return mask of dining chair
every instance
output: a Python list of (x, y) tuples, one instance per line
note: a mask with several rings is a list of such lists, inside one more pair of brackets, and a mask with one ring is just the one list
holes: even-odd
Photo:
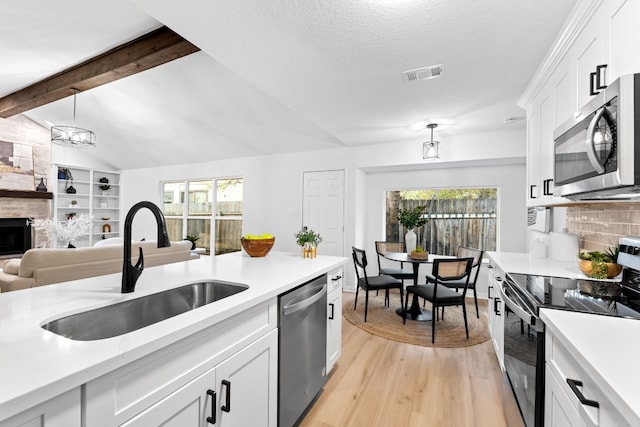
[(359, 290), (361, 287), (365, 292), (365, 308), (364, 321), (367, 321), (368, 304), (369, 294), (369, 290), (383, 290), (387, 291), (391, 289), (399, 289), (400, 293), (400, 301), (403, 313), (403, 319), (405, 312), (405, 307), (403, 303), (403, 285), (401, 281), (389, 275), (368, 276), (366, 269), (368, 264), (365, 250), (352, 247), (352, 253), (357, 279), (356, 295), (354, 305), (354, 310), (356, 310)]
[[(435, 343), (435, 325), (438, 318), (437, 312), (440, 307), (453, 306), (462, 306), (466, 334), (467, 340), (469, 337), (465, 299), (470, 279), (473, 262), (473, 257), (468, 257), (464, 258), (439, 258), (434, 260), (432, 272), (434, 278), (433, 282), (422, 285), (415, 285), (406, 287), (405, 308), (408, 304), (409, 294), (414, 294), (432, 302), (434, 317), (431, 321), (432, 325), (432, 343)], [(462, 293), (459, 293), (443, 285), (447, 282), (458, 281), (464, 284)], [(405, 318), (402, 322), (406, 322)]]
[[(476, 287), (483, 256), (484, 252), (483, 250), (467, 247), (459, 246), (457, 252), (457, 258), (473, 257), (473, 261), (471, 278), (468, 284), (468, 289), (473, 290), (476, 314), (479, 319), (479, 313)], [(465, 279), (461, 280), (452, 280), (441, 283), (442, 285), (457, 291), (465, 286)], [(433, 274), (426, 274), (426, 283), (434, 283), (435, 279)]]
[[(404, 269), (404, 263), (400, 261), (400, 268), (396, 267), (382, 266), (381, 260), (383, 259), (386, 252), (392, 252), (405, 253), (405, 244), (402, 242), (396, 242), (376, 241), (375, 245), (377, 256), (378, 267), (379, 275), (388, 275), (400, 280), (404, 284), (404, 280), (413, 280), (413, 269)], [(385, 293), (385, 305), (389, 306), (388, 295), (388, 290)]]

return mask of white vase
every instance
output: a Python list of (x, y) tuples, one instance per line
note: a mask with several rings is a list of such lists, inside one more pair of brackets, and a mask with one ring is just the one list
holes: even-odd
[(411, 229), (409, 230), (408, 230), (405, 236), (405, 245), (406, 251), (409, 255), (413, 250), (415, 250), (417, 243), (417, 236), (414, 231)]

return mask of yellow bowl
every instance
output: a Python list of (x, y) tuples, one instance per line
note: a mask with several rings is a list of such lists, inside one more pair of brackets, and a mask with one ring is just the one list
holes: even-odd
[(275, 242), (275, 238), (265, 239), (249, 239), (241, 238), (241, 242), (242, 246), (246, 253), (252, 257), (262, 257), (266, 256), (273, 246)]

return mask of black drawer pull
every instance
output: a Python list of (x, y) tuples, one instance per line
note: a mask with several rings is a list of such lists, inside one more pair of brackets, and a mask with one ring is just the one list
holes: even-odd
[(329, 320), (333, 320), (334, 318), (334, 305), (333, 303), (329, 303), (329, 306), (331, 310), (331, 314), (329, 316)]
[(530, 185), (530, 198), (533, 199), (537, 198), (537, 196), (534, 196), (533, 192), (534, 188), (538, 187), (535, 185)]
[(227, 380), (222, 380), (222, 387), (226, 387), (226, 393), (225, 398), (226, 400), (225, 405), (221, 406), (221, 410), (225, 412), (230, 412), (230, 403), (231, 395), (230, 397), (231, 389), (231, 385), (229, 381)]
[(491, 294), (492, 289), (493, 291), (493, 286), (488, 286), (487, 291), (488, 300), (489, 299), (493, 299), (493, 296)]
[(210, 389), (208, 390), (207, 391), (207, 395), (211, 396), (212, 400), (211, 412), (211, 416), (207, 417), (206, 420), (209, 423), (215, 425), (216, 423), (216, 392)]
[(502, 301), (498, 298), (495, 298), (494, 301), (494, 312), (496, 316), (501, 316), (498, 306), (501, 302)]
[(566, 381), (569, 386), (580, 402), (581, 404), (594, 407), (599, 409), (599, 404), (597, 401), (586, 399), (582, 393), (578, 388), (583, 386), (582, 381), (576, 380), (571, 379), (567, 378)]
[(339, 275), (331, 279), (333, 281), (337, 281), (341, 279), (343, 277)]
[(596, 85), (597, 74), (596, 72), (592, 72), (591, 74), (590, 72), (590, 96), (594, 96), (600, 93), (600, 92), (596, 90), (597, 83)]

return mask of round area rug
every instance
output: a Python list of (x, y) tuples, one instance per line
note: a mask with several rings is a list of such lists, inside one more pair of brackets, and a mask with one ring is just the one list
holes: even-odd
[[(486, 341), (490, 338), (487, 325), (488, 318), (487, 307), (487, 300), (478, 299), (480, 318), (476, 317), (473, 297), (467, 299), (467, 315), (469, 330), (469, 339), (466, 338), (461, 307), (446, 307), (444, 319), (437, 320), (435, 344), (431, 344), (431, 322), (424, 322), (409, 320), (404, 325), (401, 317), (395, 313), (396, 308), (400, 307), (400, 298), (397, 291), (390, 291), (390, 307), (384, 307), (384, 291), (377, 296), (374, 291), (370, 291), (367, 319), (365, 324), (364, 319), (365, 293), (361, 289), (358, 298), (357, 310), (354, 310), (355, 293), (343, 292), (343, 317), (354, 325), (369, 333), (392, 340), (405, 343), (429, 347), (462, 347), (475, 345)], [(431, 305), (428, 300), (424, 309), (431, 310)]]

